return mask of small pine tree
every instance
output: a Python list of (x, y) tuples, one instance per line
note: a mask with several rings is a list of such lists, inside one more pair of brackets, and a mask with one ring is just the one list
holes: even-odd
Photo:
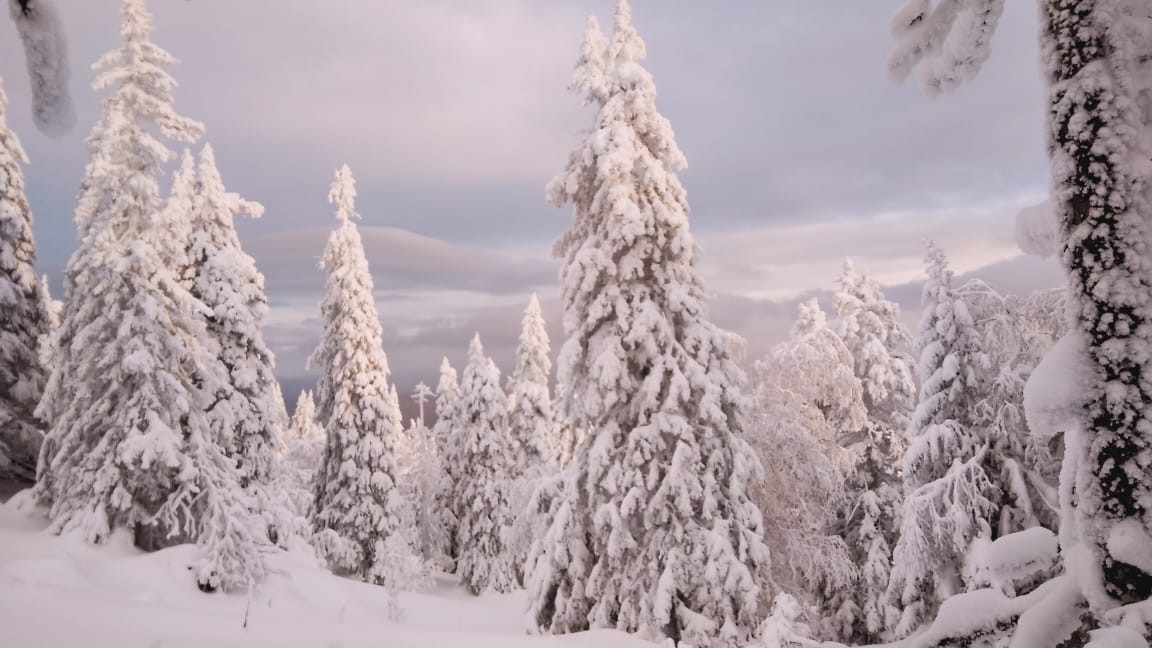
[(463, 441), (460, 451), (460, 465), (468, 468), (460, 476), (459, 496), (454, 507), (459, 524), (457, 531), (458, 571), (463, 582), (474, 595), (487, 591), (508, 592), (517, 586), (514, 566), (506, 546), (506, 538), (512, 521), (508, 495), (510, 454), (506, 424), (507, 408), (506, 397), (500, 386), (499, 371), (493, 361), (485, 355), (478, 333), (471, 342), (461, 389), (461, 424), (463, 431)]
[(0, 478), (30, 483), (35, 480), (37, 459), (43, 438), (43, 423), (33, 415), (48, 376), (38, 353), (40, 340), (51, 332), (50, 299), (35, 273), (35, 247), (33, 238), (31, 210), (24, 191), (24, 180), (21, 165), (27, 163), (27, 158), (18, 138), (6, 125), (7, 98), (0, 86)]
[(311, 390), (303, 390), (299, 397), (289, 427), (288, 433), (284, 439), (284, 486), (292, 502), (294, 513), (304, 517), (311, 517), (316, 474), (322, 461), (326, 442), (324, 430), (317, 421), (313, 396)]
[(329, 238), (321, 264), (327, 275), (327, 292), (322, 305), (323, 337), (310, 362), (320, 369), (318, 417), (324, 424), (327, 443), (317, 480), (312, 521), (332, 569), (393, 588), (403, 584), (388, 581), (394, 566), (387, 561), (395, 543), (390, 541), (403, 530), (405, 510), (397, 482), (396, 443), (402, 433), (398, 407), (393, 407), (387, 358), (382, 347), (382, 331), (373, 299), (373, 284), (359, 231), (355, 225), (355, 185), (350, 171), (346, 165), (338, 170), (328, 198), (337, 208), (338, 226)]
[(991, 536), (990, 521), (995, 511), (994, 476), (987, 472), (988, 446), (974, 416), (981, 391), (980, 376), (987, 363), (978, 330), (966, 304), (952, 285), (952, 274), (942, 251), (930, 243), (927, 256), (928, 278), (923, 295), (923, 313), (918, 340), (920, 393), (910, 424), (911, 443), (904, 458), (904, 504), (900, 538), (894, 550), (894, 565), (888, 592), (892, 604), (901, 612), (895, 632), (898, 637), (906, 636), (935, 615), (943, 599), (962, 590), (961, 570), (970, 542), (979, 535)]
[(462, 424), (463, 408), (457, 373), (445, 356), (442, 360), (435, 399), (437, 419), (432, 431), (438, 450), (444, 474), (444, 487), (441, 492), (438, 507), (441, 513), (449, 541), (446, 571), (455, 572), (459, 551), (457, 544), (458, 522), (454, 505), (459, 499), (459, 490), (465, 470), (461, 464), (460, 451), (463, 441), (463, 429)]
[(445, 570), (452, 563), (449, 554), (451, 542), (449, 535), (451, 522), (455, 516), (447, 515), (448, 507), (444, 505), (444, 491), (448, 486), (436, 441), (420, 417), (410, 421), (398, 449), (398, 463), (401, 470), (401, 485), (406, 498), (411, 504), (415, 544), (426, 563)]
[(558, 442), (549, 384), (551, 368), (550, 345), (538, 299), (533, 293), (523, 317), (515, 369), (508, 384), (508, 432), (514, 446), (515, 458), (512, 467), (513, 475), (519, 476), (538, 471), (553, 462)]

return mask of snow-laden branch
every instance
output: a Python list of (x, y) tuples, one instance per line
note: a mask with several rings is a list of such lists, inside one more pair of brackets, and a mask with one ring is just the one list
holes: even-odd
[(33, 102), (34, 122), (43, 133), (52, 137), (57, 137), (69, 132), (75, 123), (76, 117), (69, 90), (71, 72), (68, 59), (67, 44), (55, 5), (51, 0), (9, 0), (9, 11), (22, 41), (25, 52)]

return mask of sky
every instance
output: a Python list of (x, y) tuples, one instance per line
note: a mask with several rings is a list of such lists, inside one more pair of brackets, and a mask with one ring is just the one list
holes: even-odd
[[(272, 310), (266, 331), (288, 399), (315, 380), (305, 360), (318, 341), (324, 276), (317, 263), (335, 219), (326, 194), (336, 166), (347, 162), (358, 179), (360, 220), (395, 382), (404, 394), (420, 379), (434, 387), (442, 355), (460, 367), (474, 331), (506, 372), (511, 369), (521, 313), (531, 293), (539, 293), (556, 348), (563, 338), (553, 241), (570, 224), (571, 212), (547, 205), (543, 191), (594, 116), (566, 88), (588, 14), (610, 27), (613, 0), (150, 0), (156, 19), (155, 41), (178, 57), (176, 109), (204, 123), (228, 188), (267, 206), (263, 219), (237, 223), (243, 243), (265, 275)], [(1055, 261), (1022, 256), (1015, 242), (1015, 213), (1047, 196), (1044, 115), (1034, 9), (1029, 3), (1008, 3), (990, 60), (976, 81), (945, 97), (927, 97), (914, 83), (895, 85), (885, 73), (890, 18), (900, 1), (633, 0), (634, 23), (648, 44), (647, 66), (658, 85), (657, 107), (670, 119), (690, 165), (680, 176), (690, 195), (692, 229), (703, 251), (700, 265), (715, 322), (746, 337), (750, 360), (786, 337), (800, 299), (816, 296), (827, 305), (845, 256), (878, 278), (912, 323), (917, 315), (925, 240), (933, 239), (947, 252), (961, 277), (979, 276), (1004, 291), (1025, 292), (1062, 283)], [(0, 76), (10, 100), (9, 124), (20, 136), (32, 161), (25, 171), (42, 267), (60, 295), (61, 273), (75, 245), (72, 213), (86, 158), (85, 138), (98, 114), (100, 96), (90, 90), (91, 63), (117, 43), (119, 18), (118, 0), (57, 0), (68, 36), (78, 125), (66, 136), (48, 139), (32, 126), (28, 79), (14, 26), (0, 19)]]

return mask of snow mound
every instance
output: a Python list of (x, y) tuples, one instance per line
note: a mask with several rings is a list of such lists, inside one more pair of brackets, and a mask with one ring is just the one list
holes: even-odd
[(562, 648), (566, 647), (639, 648), (653, 645), (620, 632), (598, 631), (555, 637), (525, 636), (523, 629), (525, 602), (523, 593), (474, 597), (463, 591), (453, 579), (442, 577), (430, 591), (400, 594), (401, 622), (389, 621), (390, 600), (386, 589), (330, 575), (305, 554), (278, 553), (269, 557), (270, 576), (251, 593), (203, 594), (197, 590), (190, 566), (197, 558), (195, 546), (187, 545), (146, 554), (133, 549), (129, 533), (114, 534), (104, 546), (93, 546), (73, 538), (49, 535), (40, 510), (30, 512), (10, 503), (0, 508), (0, 596), (6, 646), (151, 646), (167, 648), (239, 647), (284, 648), (377, 648), (383, 644), (393, 648), (466, 645), (470, 648)]
[(1117, 524), (1112, 528), (1107, 543), (1107, 549), (1113, 558), (1138, 568), (1146, 573), (1152, 573), (1152, 539), (1139, 521), (1131, 518)]
[(1091, 382), (1093, 371), (1088, 362), (1087, 349), (1080, 334), (1072, 331), (1058, 341), (1046, 355), (1030, 376), (1024, 389), (1024, 405), (1027, 422), (1032, 433), (1039, 438), (1046, 439), (1068, 431), (1080, 421)]
[(1058, 559), (1058, 541), (1056, 535), (1051, 531), (1042, 527), (1034, 527), (1020, 532), (1009, 534), (991, 542), (982, 539), (974, 542), (969, 555), (969, 567), (978, 580), (985, 583), (1010, 582), (1031, 577), (1040, 571), (1051, 567)]

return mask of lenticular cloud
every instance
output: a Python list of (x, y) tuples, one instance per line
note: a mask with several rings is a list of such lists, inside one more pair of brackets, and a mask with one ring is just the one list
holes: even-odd
[(62, 27), (53, 0), (8, 0), (10, 12), (21, 38), (25, 50), (33, 101), (34, 120), (37, 126), (44, 134), (55, 137), (67, 133), (75, 123), (76, 117), (69, 91), (70, 68), (68, 63), (67, 48)]

